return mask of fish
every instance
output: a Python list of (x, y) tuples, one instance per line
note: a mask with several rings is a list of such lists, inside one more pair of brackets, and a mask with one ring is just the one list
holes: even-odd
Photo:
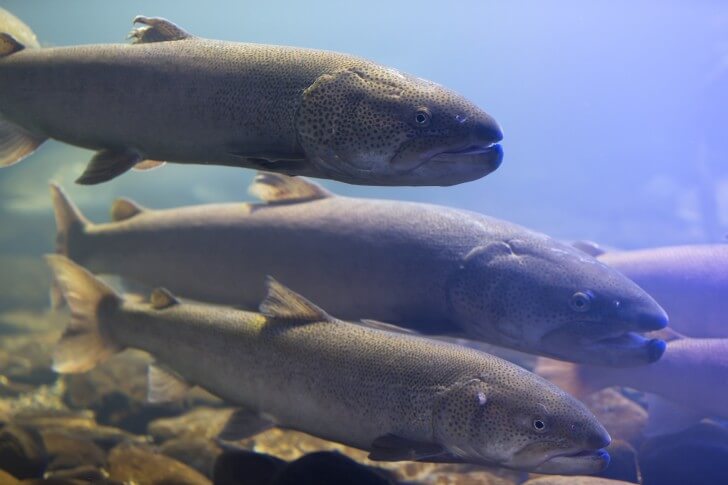
[(113, 223), (93, 224), (86, 219), (57, 185), (50, 185), (57, 224), (57, 251), (96, 273), (118, 275), (129, 282), (150, 288), (163, 286), (184, 297), (254, 310), (263, 296), (259, 283), (268, 273), (342, 318), (353, 320), (366, 318), (403, 326), (424, 334), (459, 336), (525, 352), (579, 362), (624, 366), (644, 364), (659, 359), (665, 344), (660, 339), (646, 338), (641, 333), (661, 329), (667, 324), (667, 314), (646, 292), (615, 270), (576, 249), (547, 236), (495, 218), (436, 205), (338, 196), (307, 179), (261, 172), (249, 190), (264, 203), (236, 203), (192, 206), (167, 210), (149, 210), (128, 199), (117, 199), (111, 210)]
[(684, 429), (705, 418), (716, 417), (728, 420), (728, 339), (694, 339), (676, 335), (670, 340), (662, 358), (656, 362), (645, 366), (624, 369), (579, 365), (540, 358), (534, 372), (547, 378), (580, 399), (605, 387), (618, 386), (631, 388), (648, 393), (648, 422), (645, 434), (649, 436), (673, 433)]
[(502, 359), (467, 348), (414, 335), (339, 320), (270, 277), (266, 279), (267, 293), (257, 313), (223, 306), (181, 300), (166, 289), (154, 289), (147, 304), (126, 300), (95, 276), (63, 256), (50, 254), (47, 259), (70, 305), (70, 321), (53, 354), (53, 369), (61, 373), (82, 373), (127, 347), (148, 351), (157, 360), (148, 371), (150, 402), (179, 399), (191, 385), (199, 386), (242, 408), (234, 413), (218, 438), (222, 440), (238, 440), (274, 426), (292, 429), (369, 451), (370, 459), (385, 461), (415, 460), (483, 464), (547, 473), (596, 473), (608, 465), (609, 434), (583, 404), (544, 379)]
[(464, 97), (436, 83), (352, 55), (294, 47), (218, 41), (196, 37), (166, 19), (137, 16), (133, 22), (140, 26), (131, 32), (132, 43), (43, 48), (20, 42), (28, 28), (21, 21), (1, 22), (13, 15), (1, 10), (0, 23), (7, 30), (0, 33), (0, 166), (9, 166), (25, 158), (49, 138), (97, 152), (76, 182), (95, 185), (112, 179), (131, 169), (150, 170), (168, 162), (209, 164), (260, 169), (294, 175), (304, 175), (362, 185), (448, 186), (478, 179), (496, 170), (503, 160), (502, 131), (495, 119)]
[(626, 275), (649, 293), (666, 311), (670, 318), (670, 327), (681, 334), (696, 338), (728, 338), (728, 289), (728, 244), (703, 244), (697, 245), (670, 246), (628, 251), (608, 251), (597, 258)]

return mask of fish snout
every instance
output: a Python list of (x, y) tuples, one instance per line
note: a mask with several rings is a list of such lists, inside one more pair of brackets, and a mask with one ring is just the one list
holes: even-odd
[(608, 432), (600, 425), (598, 428), (591, 431), (587, 434), (585, 442), (587, 447), (590, 449), (598, 450), (609, 446), (612, 440)]
[(636, 325), (634, 329), (635, 331), (646, 332), (654, 331), (664, 329), (669, 324), (669, 318), (664, 309), (655, 303), (655, 307), (645, 311), (638, 312), (634, 321)]
[(481, 145), (495, 144), (499, 142), (503, 139), (503, 133), (501, 128), (495, 119), (486, 114), (484, 115), (474, 122), (472, 129), (472, 139), (474, 143)]

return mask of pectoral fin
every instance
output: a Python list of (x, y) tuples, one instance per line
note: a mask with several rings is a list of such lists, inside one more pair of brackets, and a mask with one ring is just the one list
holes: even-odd
[(144, 26), (132, 30), (129, 34), (132, 44), (139, 44), (172, 41), (177, 41), (195, 37), (175, 24), (163, 18), (159, 18), (138, 16), (133, 19), (133, 24), (143, 24)]
[(240, 164), (252, 168), (269, 171), (274, 171), (292, 175), (299, 174), (310, 165), (304, 155), (290, 154), (262, 153), (252, 153), (244, 151), (239, 151), (233, 148), (227, 153), (240, 160)]
[(178, 400), (184, 397), (187, 392), (192, 386), (177, 373), (165, 367), (155, 364), (151, 364), (148, 368), (148, 383), (147, 400), (151, 403), (169, 402)]
[(164, 161), (152, 160), (146, 159), (136, 164), (133, 168), (134, 171), (147, 171), (162, 167), (167, 163)]
[(456, 461), (458, 460), (450, 453), (441, 445), (434, 443), (415, 441), (392, 434), (377, 437), (371, 445), (371, 450), (368, 458), (377, 461)]
[(333, 196), (333, 194), (319, 185), (303, 178), (296, 177), (292, 177), (277, 173), (265, 172), (259, 172), (250, 186), (248, 190), (250, 194), (266, 202), (296, 202), (327, 198)]
[(104, 150), (99, 152), (92, 158), (84, 172), (75, 182), (84, 185), (93, 185), (110, 180), (124, 173), (133, 167), (143, 159), (140, 154), (134, 151), (128, 150), (116, 151), (118, 150)]
[(10, 122), (0, 118), (0, 167), (4, 167), (12, 165), (20, 161), (34, 152), (45, 140), (45, 138), (31, 133), (20, 127)]
[(217, 437), (219, 440), (228, 441), (236, 441), (250, 437), (271, 428), (276, 425), (272, 420), (252, 411), (245, 409), (239, 409), (232, 414), (222, 430)]
[(20, 51), (26, 47), (20, 42), (12, 35), (3, 31), (0, 35), (0, 57), (4, 57)]

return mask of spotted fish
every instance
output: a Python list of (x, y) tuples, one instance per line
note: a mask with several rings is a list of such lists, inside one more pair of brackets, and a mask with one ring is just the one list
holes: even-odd
[(198, 385), (245, 409), (234, 415), (220, 438), (239, 439), (274, 425), (294, 429), (370, 451), (370, 459), (463, 462), (493, 465), (545, 473), (596, 473), (608, 464), (608, 455), (603, 449), (611, 442), (608, 433), (584, 405), (549, 382), (513, 364), (481, 352), (404, 333), (338, 320), (273, 280), (268, 279), (267, 294), (257, 314), (226, 307), (181, 302), (165, 289), (154, 290), (148, 304), (126, 301), (91, 274), (61, 255), (47, 258), (71, 306), (71, 320), (54, 353), (54, 369), (62, 373), (83, 372), (125, 347), (149, 351), (158, 361), (149, 371), (149, 396), (153, 402), (181, 397), (189, 385)]
[(40, 48), (20, 41), (28, 38), (26, 26), (0, 8), (0, 62), (0, 166), (11, 165), (32, 153), (45, 139), (52, 138), (97, 152), (77, 182), (96, 185), (132, 169), (154, 169), (165, 161), (259, 168), (294, 175), (305, 175), (364, 185), (451, 185), (477, 179), (495, 170), (502, 162), (501, 129), (493, 118), (458, 94), (432, 82), (351, 55), (302, 48), (227, 42), (197, 38), (165, 19), (137, 17), (135, 23), (142, 25), (130, 34), (134, 43), (51, 48)]
[(157, 211), (145, 209), (123, 198), (112, 206), (113, 223), (95, 225), (86, 220), (56, 185), (52, 189), (58, 228), (58, 251), (97, 273), (115, 274), (149, 287), (164, 286), (181, 295), (205, 301), (255, 308), (262, 296), (259, 282), (269, 273), (346, 319), (372, 318), (412, 327), (416, 331), (434, 334), (455, 334), (509, 348), (574, 361), (619, 366), (639, 365), (659, 359), (665, 346), (661, 340), (644, 338), (641, 333), (662, 328), (667, 324), (667, 315), (649, 295), (621, 274), (571, 246), (511, 223), (477, 214), (434, 205), (336, 196), (303, 178), (268, 173), (259, 175), (250, 190), (269, 203), (207, 205)]

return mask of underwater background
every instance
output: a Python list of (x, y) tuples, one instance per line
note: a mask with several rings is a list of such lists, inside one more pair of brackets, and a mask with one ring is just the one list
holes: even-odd
[[(668, 245), (727, 242), (728, 228), (728, 3), (721, 1), (552, 1), (548, 2), (379, 0), (357, 2), (235, 1), (181, 2), (171, 0), (110, 2), (1, 0), (0, 5), (31, 26), (43, 46), (123, 42), (135, 15), (166, 17), (193, 34), (214, 39), (327, 49), (354, 54), (438, 82), (466, 96), (497, 119), (504, 132), (504, 162), (496, 172), (480, 180), (448, 188), (361, 187), (323, 180), (319, 183), (341, 195), (429, 202), (475, 211), (514, 222), (564, 240), (592, 240), (608, 247), (628, 249)], [(149, 173), (131, 172), (100, 186), (85, 187), (72, 184), (94, 153), (68, 145), (49, 141), (25, 162), (0, 172), (0, 397), (0, 410), (38, 407), (52, 401), (57, 378), (49, 369), (49, 350), (61, 327), (57, 317), (48, 313), (48, 272), (40, 256), (54, 250), (55, 229), (47, 182), (58, 181), (92, 221), (106, 221), (112, 200), (124, 195), (151, 209), (216, 202), (253, 200), (245, 191), (255, 173), (247, 169), (171, 164)], [(62, 401), (95, 410), (97, 421), (142, 435), (154, 419), (180, 415), (182, 408), (144, 406), (145, 356), (133, 353), (89, 377), (71, 377), (62, 391)], [(526, 477), (510, 472), (474, 472), (472, 476), (455, 467), (407, 464), (411, 467), (398, 475), (430, 483), (517, 483)], [(219, 403), (205, 395), (190, 400), (205, 407), (183, 424), (157, 423), (155, 438), (168, 439), (173, 427), (201, 429), (214, 422)], [(263, 450), (290, 460), (323, 444), (299, 434), (287, 442), (274, 431)], [(638, 410), (609, 393), (599, 405), (622, 414), (598, 415), (629, 432)], [(6, 435), (0, 434), (0, 455), (14, 452), (1, 443), (17, 440), (21, 449), (30, 438)], [(213, 452), (202, 449), (178, 452), (200, 458)], [(106, 444), (123, 439), (107, 430)], [(122, 461), (132, 462), (133, 449)]]

